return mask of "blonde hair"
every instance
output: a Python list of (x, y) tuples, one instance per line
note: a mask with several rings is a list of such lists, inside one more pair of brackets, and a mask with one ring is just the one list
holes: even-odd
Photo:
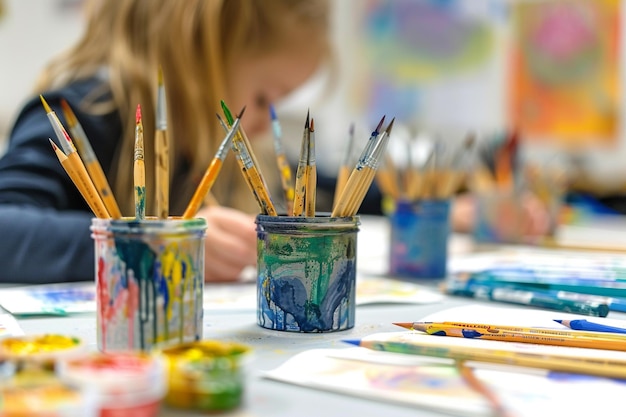
[[(304, 34), (308, 42), (317, 42), (327, 50), (327, 39), (329, 6), (327, 0), (93, 0), (86, 5), (87, 26), (84, 36), (72, 49), (52, 62), (42, 74), (36, 87), (37, 93), (78, 80), (93, 77), (105, 70), (113, 100), (103, 104), (90, 97), (81, 104), (92, 112), (118, 111), (122, 118), (123, 138), (119, 144), (110, 180), (124, 214), (132, 212), (132, 157), (135, 119), (134, 108), (141, 103), (145, 138), (153, 137), (158, 67), (162, 68), (166, 90), (169, 134), (172, 139), (170, 153), (173, 165), (185, 158), (192, 167), (184, 184), (176, 184), (184, 207), (196, 184), (212, 158), (224, 134), (215, 115), (218, 111), (220, 100), (229, 101), (225, 89), (228, 66), (236, 54), (264, 54), (287, 46), (295, 32)], [(227, 201), (232, 185), (218, 179), (213, 190), (219, 201)], [(153, 151), (151, 141), (146, 140), (146, 173), (152, 172)], [(220, 175), (232, 179), (236, 166), (229, 157)], [(147, 193), (154, 189), (153, 179), (147, 175)]]

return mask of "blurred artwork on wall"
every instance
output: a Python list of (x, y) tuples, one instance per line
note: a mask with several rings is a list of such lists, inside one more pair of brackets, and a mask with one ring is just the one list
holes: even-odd
[(358, 3), (358, 40), (358, 61), (360, 65), (355, 72), (359, 76), (351, 81), (355, 86), (352, 97), (371, 122), (375, 123), (382, 113), (393, 114), (402, 124), (414, 126), (426, 124), (438, 126), (444, 124), (479, 124), (492, 117), (493, 112), (476, 102), (477, 90), (490, 95), (483, 87), (491, 70), (497, 38), (493, 25), (494, 14), (501, 13), (501, 0), (365, 0)]
[(524, 133), (526, 140), (553, 140), (562, 146), (575, 148), (584, 145), (611, 145), (617, 142), (620, 97), (619, 70), (620, 0), (544, 0), (517, 2), (513, 9), (513, 28), (509, 93), (509, 121)]

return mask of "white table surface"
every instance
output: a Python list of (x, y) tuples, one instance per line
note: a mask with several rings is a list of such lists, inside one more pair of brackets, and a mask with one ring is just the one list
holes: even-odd
[[(422, 317), (443, 309), (477, 302), (466, 298), (447, 297), (441, 302), (430, 304), (382, 304), (357, 306), (355, 328), (341, 332), (320, 334), (304, 334), (275, 331), (261, 328), (256, 323), (255, 306), (236, 310), (206, 310), (204, 317), (204, 338), (235, 341), (252, 346), (254, 353), (246, 383), (246, 393), (242, 407), (232, 412), (219, 414), (224, 416), (261, 417), (342, 417), (349, 416), (368, 417), (413, 417), (450, 415), (422, 409), (360, 398), (287, 384), (263, 378), (262, 372), (276, 368), (298, 352), (316, 348), (348, 348), (341, 340), (360, 338), (373, 333), (399, 330), (391, 323), (418, 320)], [(361, 274), (384, 274), (387, 252), (384, 244), (387, 232), (384, 218), (363, 217), (358, 239), (357, 269)], [(19, 319), (19, 323), (26, 334), (54, 332), (78, 336), (94, 349), (96, 344), (96, 328), (95, 315), (86, 314), (66, 317), (32, 317)], [(467, 237), (456, 236), (450, 243), (450, 256), (455, 256), (469, 249)], [(206, 416), (206, 414), (180, 411), (163, 408), (160, 416)], [(610, 317), (626, 319), (626, 315), (611, 313)]]

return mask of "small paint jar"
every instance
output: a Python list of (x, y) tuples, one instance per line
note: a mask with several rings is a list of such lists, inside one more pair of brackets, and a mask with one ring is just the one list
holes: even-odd
[(168, 373), (168, 392), (165, 399), (166, 404), (176, 408), (192, 410), (213, 411), (222, 411), (232, 409), (240, 405), (244, 393), (245, 371), (246, 365), (250, 357), (250, 348), (244, 345), (213, 340), (204, 340), (166, 348), (162, 353), (166, 359)]
[(447, 261), (448, 243), (450, 231), (450, 200), (397, 201), (393, 210), (389, 217), (390, 225), (389, 268), (389, 275), (411, 279), (438, 279), (445, 278), (447, 273)]
[(0, 340), (0, 357), (4, 357), (17, 363), (35, 363), (47, 366), (52, 369), (58, 360), (66, 358), (78, 357), (85, 354), (86, 350), (86, 345), (78, 338), (71, 336), (56, 334), (42, 334), (40, 335), (34, 335), (10, 337)]
[(136, 350), (149, 351), (153, 348), (202, 339), (203, 326), (204, 240), (206, 221), (200, 218), (189, 219), (173, 218), (162, 220), (151, 218), (140, 221), (128, 218), (114, 220), (94, 218), (91, 223), (92, 237), (95, 243), (96, 299), (97, 313), (97, 346), (102, 352)]
[(275, 330), (297, 332), (331, 332), (351, 329), (355, 323), (357, 240), (359, 217), (332, 217), (328, 216), (304, 217), (258, 215), (256, 219), (257, 229), (257, 322), (260, 327)]
[(59, 362), (58, 371), (59, 377), (66, 383), (92, 390), (95, 394), (96, 401), (99, 412), (98, 417), (154, 417), (158, 415), (162, 400), (166, 391), (165, 368), (163, 358), (159, 355), (136, 352), (116, 352), (112, 353), (95, 353), (79, 358)]
[(97, 417), (97, 408), (93, 391), (65, 383), (58, 378), (55, 372), (47, 367), (32, 363), (16, 365), (13, 361), (6, 361), (0, 365), (0, 417)]

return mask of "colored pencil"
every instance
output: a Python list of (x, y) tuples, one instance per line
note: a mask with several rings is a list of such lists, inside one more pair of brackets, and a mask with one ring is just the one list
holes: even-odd
[(309, 158), (308, 155), (310, 148), (309, 144), (310, 140), (310, 131), (309, 127), (310, 121), (310, 114), (308, 110), (304, 127), (298, 165), (297, 164), (295, 187), (295, 194), (293, 207), (293, 216), (299, 216), (303, 215), (305, 211), (306, 189), (308, 183), (307, 176), (308, 171), (307, 167)]
[(73, 137), (73, 141), (82, 160), (108, 212), (112, 218), (116, 219), (121, 217), (121, 212), (102, 168), (96, 156), (85, 132), (72, 109), (66, 100), (62, 99), (61, 106), (70, 131)]
[(286, 213), (289, 217), (293, 215), (293, 206), (295, 193), (291, 169), (282, 146), (282, 130), (274, 108), (271, 104), (270, 106), (270, 114), (274, 140), (274, 146), (277, 164), (286, 205)]
[(205, 172), (188, 205), (182, 217), (186, 219), (194, 218), (202, 204), (214, 183), (221, 169), (223, 162), (231, 147), (232, 139), (240, 125), (240, 120), (245, 110), (245, 106), (234, 122), (232, 126), (222, 141), (213, 159)]
[(455, 361), (455, 363), (460, 375), (469, 387), (473, 389), (484, 397), (490, 405), (496, 417), (515, 417), (507, 409), (496, 393), (486, 384), (478, 378), (475, 375), (473, 367), (469, 366), (466, 361)]
[(111, 217), (91, 178), (84, 164), (78, 154), (72, 140), (55, 113), (50, 107), (44, 98), (40, 94), (40, 98), (50, 122), (63, 150), (64, 155), (67, 157), (66, 165), (70, 165), (70, 170), (74, 176), (73, 181), (80, 185), (79, 191), (82, 189), (86, 196), (88, 203), (98, 218), (109, 218)]
[(72, 163), (59, 147), (50, 138), (49, 141), (59, 161), (66, 172), (96, 217), (104, 218), (98, 207), (94, 202), (84, 184), (79, 177)]
[(613, 333), (618, 334), (626, 334), (626, 328), (622, 328), (613, 326), (606, 325), (582, 319), (568, 320), (563, 320), (555, 319), (554, 321), (572, 329), (578, 331), (600, 332), (609, 334)]
[[(626, 335), (622, 334), (613, 334), (599, 331), (565, 330), (543, 327), (529, 327), (493, 324), (445, 321), (447, 322), (409, 322), (393, 323), (393, 324), (409, 330), (415, 330), (424, 331), (428, 329), (440, 328), (442, 326), (446, 326), (470, 329), (476, 329), (489, 332), (494, 331), (502, 331), (528, 333), (543, 335), (563, 337), (584, 337), (596, 339), (614, 339), (626, 341)], [(569, 320), (564, 321), (569, 322)]]
[(350, 162), (352, 155), (354, 143), (354, 131), (355, 127), (353, 122), (350, 126), (347, 146), (344, 154), (343, 159), (339, 167), (333, 200), (333, 207), (335, 207), (344, 188), (350, 174)]
[(136, 111), (135, 141), (134, 148), (134, 190), (135, 216), (137, 220), (145, 220), (145, 215), (146, 194), (145, 185), (145, 174), (144, 151), (143, 125), (140, 105), (138, 103)]
[(315, 137), (314, 120), (312, 117), (309, 126), (308, 148), (306, 168), (307, 172), (306, 177), (305, 208), (305, 215), (308, 217), (315, 217), (316, 205), (316, 196), (317, 174), (315, 150)]
[(626, 350), (626, 338), (605, 338), (600, 335), (589, 336), (579, 333), (578, 335), (574, 332), (559, 332), (559, 334), (550, 333), (549, 331), (540, 332), (535, 330), (526, 329), (522, 330), (506, 330), (493, 325), (487, 328), (483, 327), (469, 327), (461, 325), (437, 323), (414, 323), (412, 328), (423, 332), (429, 335), (454, 337), (524, 343), (587, 348), (622, 351)]
[(155, 185), (157, 195), (156, 204), (157, 216), (161, 219), (166, 219), (169, 214), (169, 139), (167, 129), (167, 117), (165, 91), (162, 72), (159, 67), (158, 78), (156, 113), (155, 146), (155, 154), (156, 158), (155, 171)]
[[(528, 345), (523, 349), (515, 348), (507, 349), (504, 345), (516, 345), (503, 342), (494, 341), (487, 346), (483, 344), (453, 343), (457, 341), (452, 340), (448, 343), (442, 343), (442, 338), (436, 338), (419, 333), (407, 332), (400, 336), (391, 336), (353, 340), (343, 340), (347, 343), (374, 350), (452, 359), (511, 365), (543, 369), (555, 371), (626, 379), (626, 358), (613, 356), (593, 357), (578, 356), (578, 349), (572, 350), (546, 351), (542, 349), (533, 349), (533, 345)], [(443, 338), (467, 341), (467, 339), (449, 338)]]
[[(275, 207), (271, 199), (269, 191), (265, 181), (259, 169), (253, 152), (241, 125), (235, 132), (232, 142), (232, 147), (236, 155), (242, 172), (258, 203), (262, 213), (272, 216), (278, 216)], [(221, 101), (221, 105), (225, 116), (228, 128), (230, 128), (234, 122), (232, 114), (224, 102), (225, 101)]]
[(568, 297), (560, 291), (546, 290), (531, 286), (524, 286), (523, 284), (481, 281), (470, 278), (466, 281), (458, 282), (449, 279), (445, 286), (445, 293), (452, 295), (470, 297), (495, 301), (506, 303), (524, 305), (553, 310), (599, 317), (606, 317), (610, 310), (608, 299), (577, 297)]

